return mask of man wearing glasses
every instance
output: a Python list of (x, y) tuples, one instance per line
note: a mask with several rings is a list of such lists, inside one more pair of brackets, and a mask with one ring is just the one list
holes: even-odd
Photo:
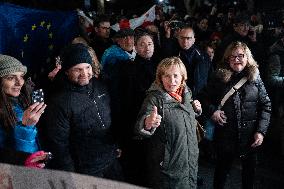
[(162, 47), (163, 53), (166, 57), (179, 56), (185, 65), (187, 70), (188, 76), (187, 84), (192, 91), (194, 98), (198, 93), (207, 83), (208, 77), (212, 71), (211, 61), (208, 55), (204, 52), (198, 49), (195, 43), (195, 35), (193, 30), (190, 26), (184, 25), (176, 34), (176, 38), (171, 38), (165, 39)]
[(108, 17), (104, 15), (97, 17), (96, 20), (94, 22), (94, 27), (95, 31), (92, 35), (91, 33), (91, 45), (94, 50), (95, 50), (98, 60), (101, 61), (101, 58), (105, 50), (110, 47), (113, 43), (111, 39), (110, 38), (110, 21)]

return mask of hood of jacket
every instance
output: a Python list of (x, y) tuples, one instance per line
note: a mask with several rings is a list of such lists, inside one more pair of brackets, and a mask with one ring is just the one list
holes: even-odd
[[(259, 71), (257, 67), (249, 66), (250, 67), (246, 67), (241, 73), (242, 75), (247, 77), (248, 79), (248, 81), (256, 81), (259, 75)], [(224, 83), (226, 83), (230, 81), (232, 76), (233, 76), (235, 72), (230, 69), (221, 68), (216, 71), (216, 76), (221, 79)]]

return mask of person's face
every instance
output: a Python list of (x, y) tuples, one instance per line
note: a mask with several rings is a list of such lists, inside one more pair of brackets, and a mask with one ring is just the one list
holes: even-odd
[(207, 19), (203, 19), (199, 22), (198, 26), (202, 31), (206, 31), (208, 27), (208, 20)]
[(181, 86), (183, 77), (182, 77), (180, 69), (176, 66), (173, 65), (166, 69), (164, 74), (163, 74), (161, 78), (164, 89), (168, 92), (176, 92), (179, 87)]
[(192, 29), (183, 29), (181, 30), (180, 30), (177, 36), (178, 42), (181, 48), (186, 50), (190, 48), (194, 44), (195, 40), (194, 34)]
[(87, 63), (81, 63), (72, 67), (66, 71), (66, 74), (68, 78), (71, 82), (76, 84), (82, 86), (89, 84), (90, 79), (91, 79), (93, 74), (91, 65)]
[(211, 61), (213, 60), (214, 56), (214, 49), (210, 47), (208, 47), (207, 46), (206, 51), (209, 56)]
[(134, 47), (134, 36), (127, 36), (125, 37), (119, 38), (118, 37), (117, 42), (122, 49), (126, 51), (132, 51)]
[(98, 28), (97, 26), (95, 30), (97, 35), (100, 37), (105, 38), (109, 38), (110, 32), (110, 22), (103, 22), (99, 23), (99, 24)]
[(240, 72), (246, 67), (248, 59), (247, 56), (242, 48), (239, 47), (237, 48), (236, 49), (232, 51), (231, 56), (228, 57), (229, 61), (229, 64), (232, 70), (236, 72)]
[(246, 23), (239, 23), (234, 26), (234, 30), (242, 36), (247, 36), (249, 29), (249, 25)]
[(20, 95), (21, 89), (25, 81), (24, 80), (24, 72), (16, 72), (14, 73), (13, 73), (3, 77), (2, 82), (2, 89), (6, 95), (13, 97), (18, 97)]
[(142, 58), (149, 59), (153, 56), (154, 50), (154, 44), (152, 39), (150, 39), (152, 38), (148, 36), (144, 36), (142, 37), (138, 40), (136, 45), (135, 48), (137, 52), (137, 54), (141, 56)]

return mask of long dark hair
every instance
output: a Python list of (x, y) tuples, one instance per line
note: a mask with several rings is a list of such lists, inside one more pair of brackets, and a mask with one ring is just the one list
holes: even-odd
[[(11, 100), (7, 94), (6, 95), (3, 89), (3, 79), (4, 78), (0, 77), (1, 90), (0, 91), (0, 126), (4, 128), (4, 130), (9, 131), (13, 129), (17, 122), (17, 119), (12, 107), (12, 103)], [(31, 102), (31, 95), (30, 97), (31, 91), (31, 87), (24, 83), (24, 84), (21, 89), (21, 93), (20, 93), (19, 97), (17, 97), (19, 102), (25, 110), (30, 104)]]

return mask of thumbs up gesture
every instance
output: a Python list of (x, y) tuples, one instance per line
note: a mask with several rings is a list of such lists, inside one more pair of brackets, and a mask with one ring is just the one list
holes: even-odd
[(145, 120), (145, 128), (146, 130), (150, 130), (150, 129), (159, 127), (161, 122), (162, 117), (158, 114), (157, 107), (155, 106), (154, 105), (153, 110), (150, 115), (147, 116)]

